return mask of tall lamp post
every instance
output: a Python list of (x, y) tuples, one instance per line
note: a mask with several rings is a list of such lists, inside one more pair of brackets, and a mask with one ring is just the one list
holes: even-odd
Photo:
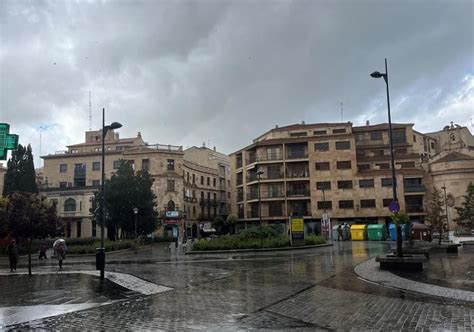
[(448, 203), (447, 198), (446, 187), (444, 184), (444, 186), (440, 188), (443, 189), (444, 193), (445, 203), (446, 214), (447, 222), (448, 240), (449, 243), (450, 239), (450, 231), (449, 220)]
[(256, 175), (257, 173), (258, 183), (258, 195), (259, 209), (259, 213), (260, 231), (260, 246), (262, 249), (263, 245), (263, 227), (261, 217), (261, 200), (260, 185), (261, 175), (265, 173), (264, 172), (262, 169), (258, 169)]
[(105, 139), (107, 131), (111, 129), (117, 129), (122, 127), (122, 123), (114, 122), (107, 126), (105, 126), (105, 108), (103, 108), (102, 135), (102, 148), (101, 150), (102, 164), (101, 183), (102, 201), (100, 212), (101, 228), (101, 247), (97, 249), (96, 260), (96, 266), (100, 271), (100, 280), (103, 281), (104, 280), (105, 260), (104, 234), (104, 227), (105, 193)]
[[(399, 208), (397, 194), (397, 186), (395, 172), (394, 154), (393, 143), (393, 137), (391, 120), (390, 103), (389, 92), (388, 73), (387, 60), (385, 57), (385, 73), (381, 73), (377, 71), (371, 72), (370, 76), (374, 78), (379, 78), (383, 77), (386, 84), (386, 89), (387, 103), (388, 113), (389, 135), (390, 152), (391, 160), (392, 182), (393, 196), (393, 200)], [(402, 257), (402, 241), (401, 226), (397, 222), (396, 227), (396, 236), (397, 252), (397, 256)]]
[(135, 255), (137, 252), (137, 216), (139, 211), (140, 210), (136, 207), (133, 208), (135, 223), (134, 227), (135, 243)]
[(326, 238), (327, 239), (329, 239), (330, 236), (328, 227), (327, 222), (327, 214), (326, 205), (325, 194), (325, 190), (324, 185), (322, 185), (318, 188), (321, 190), (322, 190), (323, 198), (323, 212), (322, 225), (323, 223), (322, 232), (323, 230)]

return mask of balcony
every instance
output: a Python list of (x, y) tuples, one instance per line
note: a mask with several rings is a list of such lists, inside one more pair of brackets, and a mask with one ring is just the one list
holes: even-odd
[(209, 221), (213, 220), (213, 216), (209, 214), (199, 214), (198, 219), (200, 221)]
[(243, 192), (239, 192), (237, 196), (237, 201), (240, 202), (244, 200), (244, 197)]
[(286, 174), (286, 178), (309, 178), (309, 169), (287, 169)]
[(289, 150), (287, 154), (287, 159), (303, 159), (308, 158), (308, 154), (307, 151), (303, 151), (297, 150), (295, 151)]
[(207, 199), (201, 198), (199, 202), (200, 206), (209, 206), (216, 207), (218, 205), (217, 200), (209, 199)]
[(220, 183), (219, 186), (219, 190), (224, 191), (226, 190), (226, 185), (222, 183)]
[(426, 191), (426, 187), (423, 185), (411, 185), (409, 186), (404, 186), (404, 189), (405, 193), (416, 192), (424, 192)]
[(247, 200), (251, 200), (258, 199), (258, 191), (256, 190), (254, 191), (248, 191), (247, 194)]
[(248, 181), (246, 182), (250, 182), (257, 181), (258, 179), (258, 175), (256, 173), (252, 173), (248, 175), (246, 179)]
[(236, 162), (236, 167), (237, 169), (242, 167), (243, 166), (242, 163), (242, 159), (237, 159)]
[(409, 213), (421, 213), (425, 212), (424, 209), (424, 207), (419, 205), (407, 205), (406, 208), (406, 212)]
[(271, 172), (267, 174), (265, 178), (262, 179), (264, 180), (281, 179), (285, 178), (284, 177), (284, 174), (281, 172)]
[(289, 189), (291, 190), (287, 190), (287, 197), (309, 197), (310, 195), (310, 190), (308, 189)]
[(251, 211), (247, 211), (247, 218), (259, 218), (259, 212), (258, 210), (255, 210)]

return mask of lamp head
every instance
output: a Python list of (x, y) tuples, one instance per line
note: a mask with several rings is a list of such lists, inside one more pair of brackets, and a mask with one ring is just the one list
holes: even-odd
[(381, 72), (375, 71), (371, 73), (370, 76), (374, 78), (379, 78), (383, 77), (383, 74), (379, 73)]
[(264, 172), (262, 169), (258, 169), (256, 173), (257, 175), (261, 175), (265, 173)]
[(123, 125), (118, 122), (112, 122), (114, 123), (110, 124), (109, 128), (112, 129), (117, 129), (123, 127), (121, 126)]
[(138, 208), (134, 207), (136, 208), (133, 208), (133, 210), (134, 214), (138, 214)]

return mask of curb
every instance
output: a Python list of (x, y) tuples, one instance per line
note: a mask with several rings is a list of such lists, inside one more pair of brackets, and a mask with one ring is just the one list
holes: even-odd
[(273, 248), (251, 249), (243, 249), (223, 250), (201, 251), (191, 251), (185, 252), (185, 255), (208, 254), (234, 253), (249, 252), (262, 252), (281, 251), (298, 250), (316, 248), (322, 247), (333, 246), (332, 242), (327, 244), (316, 245), (306, 246), (291, 247)]

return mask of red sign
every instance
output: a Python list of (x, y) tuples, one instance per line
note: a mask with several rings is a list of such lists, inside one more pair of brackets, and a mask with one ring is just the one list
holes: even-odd
[(165, 220), (164, 223), (168, 225), (171, 224), (177, 224), (180, 222), (177, 220)]

